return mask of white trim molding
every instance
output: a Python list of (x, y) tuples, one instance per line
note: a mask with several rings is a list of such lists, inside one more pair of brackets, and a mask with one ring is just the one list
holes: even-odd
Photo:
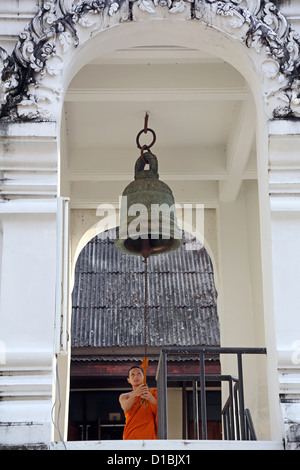
[(138, 21), (147, 18), (159, 19), (176, 18), (182, 20), (195, 21), (219, 31), (243, 44), (250, 55), (255, 54), (260, 57), (258, 61), (261, 75), (264, 81), (264, 96), (268, 118), (300, 118), (300, 81), (299, 77), (300, 57), (300, 37), (274, 3), (261, 0), (152, 0), (84, 0), (80, 1), (64, 0), (46, 0), (40, 7), (39, 11), (21, 33), (12, 54), (0, 47), (0, 119), (8, 121), (17, 120), (41, 120), (48, 121), (53, 119), (50, 104), (62, 100), (63, 91), (59, 85), (65, 66), (64, 56), (68, 51), (84, 44), (93, 35), (119, 23)]

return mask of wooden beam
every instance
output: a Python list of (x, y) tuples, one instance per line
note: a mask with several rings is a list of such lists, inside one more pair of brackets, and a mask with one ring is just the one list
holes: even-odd
[[(82, 361), (72, 361), (70, 374), (72, 378), (79, 377), (98, 377), (98, 378), (106, 376), (111, 378), (114, 377), (126, 377), (129, 369), (132, 365), (137, 365), (136, 361), (118, 361), (120, 362), (112, 361), (94, 361), (84, 360)], [(195, 361), (175, 362), (168, 362), (168, 374), (188, 375), (197, 374), (199, 373), (199, 363)], [(220, 363), (217, 361), (207, 361), (205, 364), (205, 370), (207, 374), (216, 374), (220, 373)], [(149, 362), (147, 374), (150, 377), (156, 377), (157, 362)]]
[(249, 95), (249, 90), (245, 87), (237, 87), (235, 88), (198, 88), (150, 89), (138, 89), (133, 90), (123, 89), (103, 89), (69, 88), (65, 96), (65, 102), (136, 102), (175, 101), (179, 102), (192, 101), (243, 101), (248, 99)]
[(229, 137), (226, 151), (227, 161), (227, 170), (228, 176), (226, 180), (220, 181), (219, 186), (219, 196), (221, 201), (226, 202), (231, 202), (235, 200), (240, 189), (246, 167), (251, 151), (255, 134), (255, 117), (253, 100), (249, 100), (242, 103), (240, 111), (238, 112)]

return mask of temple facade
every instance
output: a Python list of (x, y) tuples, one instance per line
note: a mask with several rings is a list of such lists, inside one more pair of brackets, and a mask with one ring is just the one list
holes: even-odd
[[(0, 6), (0, 122), (1, 162), (0, 237), (0, 447), (48, 448), (56, 441), (67, 441), (72, 333), (72, 300), (76, 263), (83, 248), (100, 233), (118, 226), (119, 198), (125, 186), (133, 179), (134, 163), (139, 154), (135, 141), (136, 134), (143, 126), (145, 112), (149, 112), (149, 127), (154, 128), (158, 138), (152, 151), (158, 156), (160, 178), (171, 186), (178, 206), (177, 215), (180, 226), (201, 241), (211, 260), (216, 288), (221, 347), (266, 348), (266, 355), (246, 362), (244, 372), (245, 392), (252, 414), (259, 441), (273, 443), (285, 449), (298, 449), (300, 440), (300, 248), (300, 5), (296, 0), (52, 0), (11, 0)], [(235, 364), (227, 356), (221, 362), (222, 372), (235, 373)]]

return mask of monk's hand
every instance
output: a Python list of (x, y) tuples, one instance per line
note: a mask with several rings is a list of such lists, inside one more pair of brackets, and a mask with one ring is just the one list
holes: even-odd
[(141, 390), (141, 394), (140, 396), (145, 399), (149, 400), (151, 394), (149, 390), (148, 386), (145, 385), (143, 389)]
[(148, 387), (149, 386), (145, 386), (145, 389), (142, 391), (141, 396), (144, 399), (151, 402), (152, 404), (156, 404), (156, 400), (154, 396), (151, 393)]
[(139, 385), (134, 391), (133, 394), (136, 396), (140, 396), (144, 398), (143, 395), (148, 389), (148, 386), (144, 384)]

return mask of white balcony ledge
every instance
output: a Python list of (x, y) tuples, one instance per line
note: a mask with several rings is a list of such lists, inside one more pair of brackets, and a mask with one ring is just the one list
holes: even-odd
[(274, 441), (235, 441), (213, 440), (151, 440), (135, 440), (115, 441), (79, 441), (52, 443), (49, 450), (101, 450), (116, 452), (125, 450), (128, 451), (163, 451), (167, 454), (170, 451), (182, 451), (186, 452), (190, 451), (207, 450), (284, 450), (283, 443)]

